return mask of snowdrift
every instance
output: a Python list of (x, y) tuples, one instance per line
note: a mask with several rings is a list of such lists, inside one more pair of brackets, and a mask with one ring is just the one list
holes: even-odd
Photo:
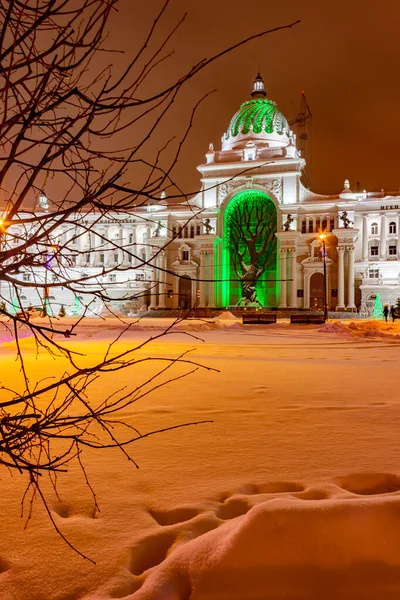
[(400, 556), (399, 549), (400, 527), (400, 479), (390, 474), (348, 476), (307, 487), (294, 483), (277, 483), (264, 486), (250, 486), (225, 498), (212, 510), (201, 512), (193, 507), (174, 511), (173, 518), (156, 514), (160, 527), (158, 532), (142, 540), (133, 550), (130, 567), (138, 590), (125, 598), (135, 600), (260, 600), (335, 599), (362, 600), (382, 598), (394, 600), (400, 598)]

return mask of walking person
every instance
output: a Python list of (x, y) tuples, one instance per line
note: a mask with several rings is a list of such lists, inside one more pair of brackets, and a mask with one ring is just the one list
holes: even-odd
[(383, 312), (384, 318), (385, 316), (385, 320), (387, 323), (389, 312), (389, 310), (388, 305), (384, 305)]
[(395, 322), (396, 314), (396, 313), (395, 309), (393, 305), (391, 305), (390, 308), (390, 315), (392, 319), (392, 322)]

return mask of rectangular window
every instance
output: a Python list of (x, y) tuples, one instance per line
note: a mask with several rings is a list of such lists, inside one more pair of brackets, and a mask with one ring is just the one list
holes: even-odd
[(136, 281), (142, 281), (146, 278), (145, 277), (144, 273), (136, 273)]
[(104, 261), (105, 257), (104, 253), (100, 253), (99, 256), (99, 260), (100, 264), (104, 264)]
[(116, 274), (114, 273), (112, 273), (108, 275), (108, 281), (111, 282), (115, 282), (116, 280)]
[(194, 225), (191, 225), (190, 228), (190, 238), (194, 238), (195, 234), (195, 229)]
[(196, 227), (196, 235), (201, 235), (201, 225), (198, 224)]
[(316, 231), (318, 232), (320, 229), (320, 219), (316, 219)]
[(396, 245), (390, 245), (389, 248), (389, 255), (392, 256), (396, 256), (397, 252), (397, 248)]
[(303, 218), (301, 225), (301, 231), (302, 233), (306, 233), (306, 222)]
[(182, 253), (182, 260), (184, 261), (188, 261), (189, 259), (189, 251), (185, 250), (183, 250)]
[(186, 240), (189, 236), (188, 226), (187, 225), (184, 229), (184, 238), (186, 238)]
[(330, 231), (334, 231), (333, 230), (335, 227), (335, 223), (334, 218), (331, 218), (330, 221)]
[(26, 272), (24, 272), (22, 278), (24, 282), (29, 282), (31, 279), (31, 274)]
[(90, 261), (90, 253), (86, 253), (86, 263), (89, 263)]
[(175, 237), (176, 237), (177, 232), (177, 228), (176, 225), (173, 225), (172, 228), (172, 236)]
[(115, 263), (118, 263), (118, 253), (114, 253), (114, 254), (113, 258)]
[(311, 221), (309, 221), (308, 230), (309, 233), (313, 233), (313, 222)]
[(373, 256), (378, 256), (378, 246), (371, 246), (370, 249), (370, 255)]
[(369, 269), (369, 270), (368, 274), (370, 279), (379, 279), (379, 269)]
[(303, 298), (304, 296), (304, 290), (302, 289), (297, 289), (297, 297), (299, 298)]

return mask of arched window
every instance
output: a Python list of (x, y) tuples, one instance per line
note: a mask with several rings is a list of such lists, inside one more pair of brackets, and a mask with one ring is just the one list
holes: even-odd
[(396, 224), (395, 222), (390, 222), (389, 225), (389, 233), (391, 234), (395, 234), (397, 233), (397, 229)]
[(180, 259), (182, 262), (190, 262), (191, 258), (191, 249), (189, 245), (184, 244), (180, 247), (179, 251)]
[(372, 223), (371, 228), (371, 234), (373, 235), (377, 235), (378, 233), (378, 224), (376, 223)]

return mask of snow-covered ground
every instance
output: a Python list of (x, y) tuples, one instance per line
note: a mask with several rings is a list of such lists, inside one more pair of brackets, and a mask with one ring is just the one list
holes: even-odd
[[(39, 500), (27, 529), (19, 514), (25, 482), (19, 475), (1, 472), (0, 517), (0, 600), (13, 600), (197, 600), (400, 599), (400, 410), (398, 372), (400, 359), (400, 323), (330, 322), (323, 326), (292, 326), (285, 322), (264, 326), (243, 326), (228, 314), (217, 320), (183, 322), (177, 335), (155, 341), (149, 356), (177, 356), (187, 347), (195, 348), (192, 358), (220, 372), (200, 370), (189, 377), (175, 382), (125, 410), (119, 417), (144, 432), (190, 421), (212, 420), (212, 423), (183, 428), (140, 440), (129, 451), (141, 468), (137, 469), (117, 450), (87, 451), (85, 458), (88, 475), (97, 495), (101, 513), (96, 513), (80, 469), (75, 463), (58, 481), (60, 500), (55, 497), (48, 482), (43, 483), (57, 526), (76, 547), (96, 562), (95, 566), (72, 552), (55, 532)], [(85, 320), (69, 345), (96, 358), (122, 327), (117, 320)], [(143, 363), (139, 371), (129, 370), (102, 376), (92, 393), (99, 394), (142, 380), (154, 371), (154, 363)], [(58, 375), (66, 365), (43, 354), (37, 358), (31, 338), (22, 341), (32, 379)], [(9, 335), (0, 328), (0, 377), (2, 385), (14, 384), (20, 376), (15, 361), (15, 346)], [(169, 324), (169, 320), (145, 319), (135, 324), (119, 343), (119, 348), (129, 347)], [(205, 341), (186, 337), (184, 330)]]

